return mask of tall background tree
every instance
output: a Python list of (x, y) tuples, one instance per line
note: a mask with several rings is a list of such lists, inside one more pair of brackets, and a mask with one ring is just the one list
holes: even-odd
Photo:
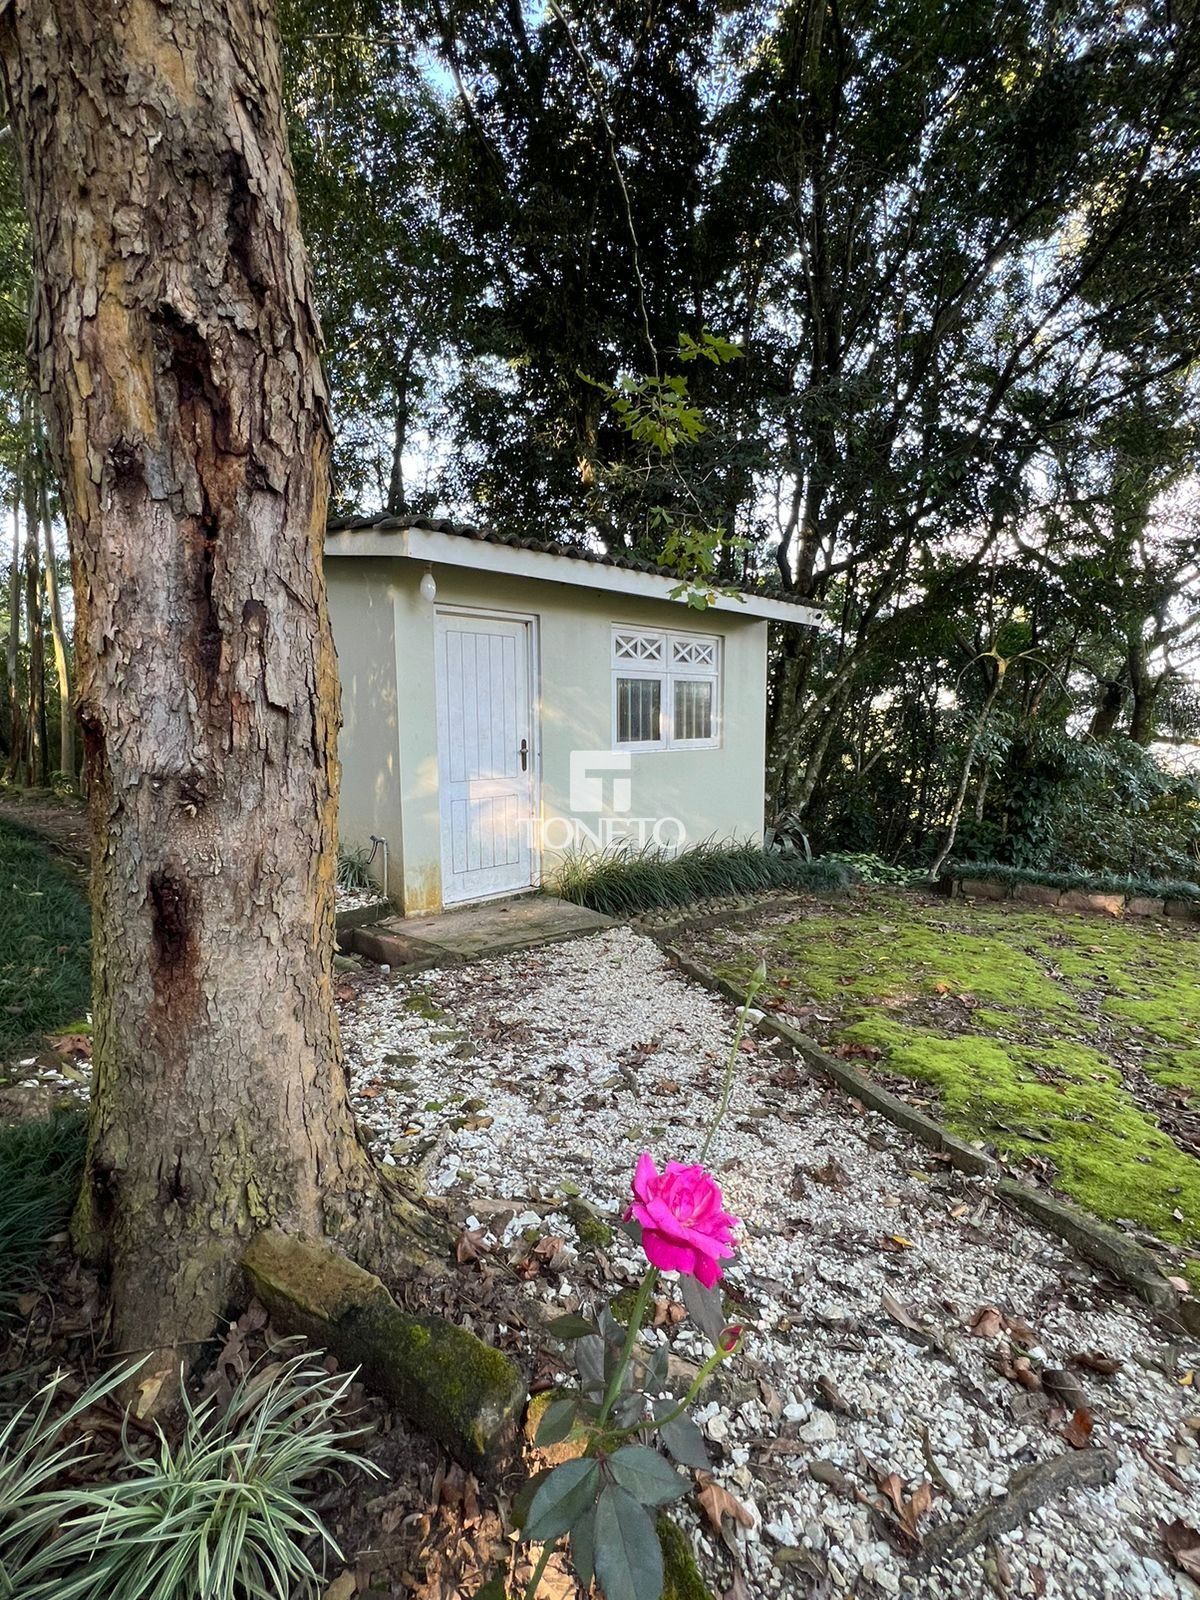
[[(968, 817), (984, 811), (998, 745), (1024, 720), (1078, 743), (1104, 702), (1094, 736), (1186, 737), (1195, 692), (1186, 654), (1195, 585), (1194, 528), (1163, 536), (1194, 481), (1200, 227), (1196, 115), (1200, 38), (1190, 10), (987, 0), (682, 8), (667, 0), (548, 11), (433, 0), (408, 10), (402, 39), (387, 14), (355, 13), (358, 41), (385, 38), (393, 97), (417, 72), (439, 130), (425, 192), (441, 221), (420, 233), (424, 268), (397, 270), (373, 250), (371, 296), (326, 297), (332, 328), (377, 320), (372, 304), (425, 305), (407, 279), (462, 285), (442, 329), (436, 430), (454, 448), (431, 463), (423, 502), (531, 532), (656, 553), (673, 514), (696, 515), (726, 540), (721, 573), (827, 605), (830, 630), (780, 632), (771, 664), (768, 812), (818, 842), (931, 855), (953, 804), (997, 627), (1025, 629), (1028, 652), (993, 704), (995, 727), (970, 763)], [(679, 340), (708, 326), (741, 344), (742, 360), (688, 373), (707, 430), (668, 473), (657, 472), (613, 414), (605, 392), (624, 377), (668, 372)], [(364, 404), (351, 381), (334, 376), (347, 439)], [(316, 188), (317, 162), (301, 198), (326, 227), (332, 187)], [(380, 155), (371, 139), (357, 146), (375, 171)], [(1064, 599), (1080, 627), (1063, 632)]]

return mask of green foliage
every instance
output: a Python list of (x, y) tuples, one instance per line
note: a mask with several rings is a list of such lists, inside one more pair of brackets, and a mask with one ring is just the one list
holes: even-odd
[[(651, 479), (655, 464), (673, 475), (676, 506), (654, 504), (647, 510), (647, 528), (654, 538), (660, 563), (681, 578), (671, 597), (685, 599), (690, 608), (703, 611), (715, 601), (719, 586), (715, 578), (720, 564), (745, 547), (745, 540), (731, 537), (726, 528), (705, 518), (704, 509), (679, 461), (708, 429), (703, 408), (693, 403), (686, 378), (678, 373), (664, 377), (657, 375), (623, 376), (615, 387), (588, 379), (606, 398), (623, 429), (645, 458), (591, 467), (600, 483), (619, 486), (632, 478), (640, 484)], [(677, 357), (683, 363), (703, 359), (718, 367), (742, 356), (739, 347), (705, 329), (698, 341), (684, 331), (679, 338)], [(729, 587), (720, 592), (738, 593)]]
[(998, 754), (982, 817), (961, 833), (958, 853), (963, 857), (996, 855), (1010, 864), (1100, 875), (1146, 878), (1190, 877), (1200, 869), (1200, 782), (1167, 770), (1148, 752), (1124, 736), (1080, 740), (1062, 728), (1035, 726), (1020, 730)]
[(373, 881), (370, 874), (369, 867), (371, 852), (369, 848), (361, 846), (353, 847), (339, 845), (337, 857), (337, 883), (339, 888), (350, 890), (367, 890), (373, 888)]
[(85, 901), (65, 867), (50, 855), (43, 843), (0, 820), (0, 1061), (86, 1010), (90, 1002), (89, 915)]
[(1057, 872), (1037, 868), (1017, 867), (999, 862), (954, 860), (946, 864), (946, 876), (966, 876), (1007, 885), (1030, 884), (1065, 890), (1075, 889), (1105, 894), (1130, 895), (1200, 901), (1200, 885), (1190, 880), (1145, 878), (1131, 875), (1123, 877), (1079, 871)]
[(923, 880), (924, 874), (918, 870), (887, 862), (877, 855), (869, 852), (829, 852), (820, 859), (826, 862), (842, 863), (853, 873), (857, 881), (873, 886), (899, 886), (914, 885)]
[(86, 1145), (86, 1120), (82, 1112), (64, 1109), (45, 1119), (0, 1127), (0, 1318), (10, 1313), (14, 1298), (34, 1281), (50, 1237), (67, 1225), (78, 1191)]
[[(579, 1388), (557, 1393), (539, 1414), (535, 1443), (545, 1449), (571, 1438), (582, 1452), (529, 1482), (517, 1497), (514, 1512), (523, 1537), (544, 1544), (543, 1555), (525, 1591), (525, 1600), (534, 1600), (547, 1557), (559, 1538), (569, 1537), (572, 1565), (585, 1588), (595, 1580), (601, 1594), (612, 1600), (659, 1600), (664, 1584), (664, 1563), (654, 1514), (689, 1491), (689, 1481), (676, 1468), (706, 1468), (710, 1463), (702, 1435), (687, 1413), (716, 1368), (740, 1348), (740, 1330), (726, 1328), (721, 1292), (685, 1274), (679, 1279), (685, 1303), (713, 1347), (685, 1396), (678, 1400), (668, 1390), (667, 1353), (663, 1346), (638, 1351), (637, 1342), (657, 1279), (657, 1269), (649, 1268), (638, 1287), (625, 1327), (614, 1316), (615, 1304), (601, 1305), (594, 1316), (571, 1314), (552, 1322), (546, 1331), (571, 1349)], [(640, 1243), (639, 1224), (630, 1221), (622, 1226)], [(723, 1106), (712, 1119), (710, 1139), (724, 1116)], [(651, 1446), (659, 1442), (667, 1456)]]
[(669, 856), (649, 846), (639, 847), (624, 842), (602, 851), (580, 850), (567, 854), (556, 870), (552, 887), (561, 897), (608, 915), (623, 916), (684, 905), (707, 898), (752, 893), (769, 889), (842, 890), (855, 880), (853, 870), (839, 862), (769, 851), (750, 843), (706, 841)]
[(34, 1591), (29, 1586), (43, 1550), (54, 1534), (57, 1518), (57, 1498), (53, 1486), (60, 1477), (79, 1471), (89, 1459), (88, 1438), (75, 1432), (80, 1421), (137, 1370), (138, 1363), (115, 1366), (109, 1374), (91, 1384), (64, 1406), (57, 1404), (69, 1380), (66, 1372), (57, 1372), (29, 1401), (5, 1410), (0, 1425), (0, 1600), (33, 1600)]
[[(306, 1353), (251, 1368), (223, 1402), (214, 1394), (198, 1402), (185, 1395), (182, 1429), (176, 1442), (160, 1431), (152, 1454), (140, 1454), (134, 1434), (122, 1433), (122, 1461), (116, 1481), (48, 1487), (46, 1480), (82, 1460), (86, 1446), (53, 1444), (62, 1427), (48, 1413), (57, 1378), (31, 1415), (28, 1407), (1, 1437), (0, 1478), (8, 1476), (4, 1530), (18, 1547), (8, 1567), (9, 1593), (21, 1600), (284, 1600), (293, 1593), (311, 1594), (320, 1574), (313, 1556), (341, 1555), (311, 1503), (313, 1480), (337, 1469), (378, 1470), (353, 1450), (339, 1420), (353, 1375), (331, 1377)], [(71, 1407), (69, 1418), (81, 1414), (119, 1381), (120, 1373), (97, 1384)]]

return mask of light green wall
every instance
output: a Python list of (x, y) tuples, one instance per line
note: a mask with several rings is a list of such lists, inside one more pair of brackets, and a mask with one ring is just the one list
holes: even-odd
[[(577, 749), (608, 750), (611, 746), (611, 630), (614, 622), (723, 636), (722, 746), (714, 750), (635, 752), (631, 763), (632, 813), (641, 817), (678, 817), (692, 842), (708, 837), (760, 837), (763, 826), (767, 623), (726, 612), (696, 614), (677, 602), (655, 601), (539, 580), (446, 567), (436, 567), (437, 602), (430, 605), (418, 593), (423, 567), (413, 560), (337, 557), (326, 559), (331, 611), (341, 673), (343, 718), (341, 838), (355, 844), (374, 832), (389, 838), (391, 891), (409, 913), (440, 907), (440, 828), (438, 803), (434, 661), (434, 604), (503, 610), (536, 616), (543, 823), (553, 841), (563, 836), (553, 819), (568, 816), (569, 753)], [(552, 852), (547, 852), (542, 876), (553, 873)]]

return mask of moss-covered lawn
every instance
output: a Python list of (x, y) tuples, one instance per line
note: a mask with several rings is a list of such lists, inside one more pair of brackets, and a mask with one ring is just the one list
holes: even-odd
[(79, 877), (40, 840), (0, 820), (0, 1064), (39, 1039), (46, 1031), (64, 1027), (87, 1011), (90, 1001), (89, 914)]
[(792, 1013), (807, 1032), (881, 1074), (907, 1079), (909, 1097), (927, 1096), (955, 1131), (986, 1140), (1005, 1160), (1026, 1163), (1105, 1220), (1131, 1220), (1193, 1253), (1184, 1270), (1200, 1286), (1200, 929), (1155, 922), (1128, 922), (875, 890), (755, 926), (714, 930), (696, 938), (696, 946), (723, 975), (743, 983), (762, 954), (768, 962), (768, 1005)]

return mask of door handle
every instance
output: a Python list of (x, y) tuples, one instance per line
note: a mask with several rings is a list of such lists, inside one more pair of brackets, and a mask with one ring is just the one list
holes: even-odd
[(528, 739), (522, 738), (519, 749), (519, 753), (521, 762), (521, 768), (522, 772), (527, 771), (528, 765)]

